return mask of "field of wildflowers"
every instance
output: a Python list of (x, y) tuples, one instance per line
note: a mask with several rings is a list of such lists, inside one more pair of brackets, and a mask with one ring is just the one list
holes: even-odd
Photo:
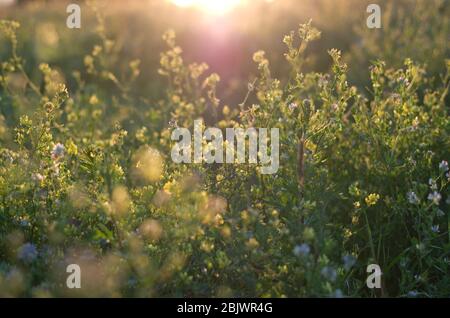
[[(382, 29), (367, 29), (367, 1), (341, 0), (305, 1), (302, 7), (296, 0), (255, 1), (222, 16), (209, 15), (194, 8), (182, 8), (163, 0), (133, 1), (124, 9), (123, 4), (109, 5), (100, 1), (81, 2), (83, 23), (80, 30), (66, 28), (66, 2), (19, 1), (11, 6), (0, 6), (0, 297), (450, 297), (450, 95), (450, 2), (445, 0), (420, 0), (378, 1), (382, 9)], [(267, 127), (279, 129), (279, 168), (275, 174), (262, 174), (259, 166), (251, 163), (179, 164), (172, 161), (172, 132), (179, 127), (191, 129), (200, 117), (208, 127), (231, 128)], [(81, 288), (67, 288), (67, 265), (77, 264), (81, 270)], [(367, 288), (368, 265), (377, 264), (382, 271), (380, 288)], [(198, 60), (203, 57), (211, 66)]]

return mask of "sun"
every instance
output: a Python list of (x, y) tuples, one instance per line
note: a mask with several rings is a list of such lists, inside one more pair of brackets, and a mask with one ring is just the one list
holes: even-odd
[(196, 7), (210, 14), (214, 14), (221, 15), (226, 13), (230, 11), (242, 2), (242, 0), (171, 0), (174, 4), (180, 7)]

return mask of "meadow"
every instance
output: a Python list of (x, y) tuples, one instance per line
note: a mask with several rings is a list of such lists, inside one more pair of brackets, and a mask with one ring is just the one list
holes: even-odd
[[(66, 1), (13, 1), (12, 5), (0, 4), (0, 297), (450, 297), (450, 94), (450, 0), (377, 0), (382, 12), (381, 29), (369, 29), (366, 24), (368, 0), (241, 0), (231, 9), (183, 6), (182, 1), (148, 0), (122, 1), (80, 1), (82, 20), (81, 29), (67, 29)], [(200, 118), (206, 127), (227, 129), (277, 128), (279, 132), (279, 167), (274, 174), (263, 173), (259, 164), (239, 161), (176, 163), (171, 155), (175, 143), (171, 135), (177, 128), (191, 129)], [(367, 281), (370, 264), (377, 264), (382, 271), (380, 288), (369, 288)], [(81, 270), (81, 288), (69, 288), (67, 267), (75, 263)], [(202, 139), (201, 146), (210, 148), (212, 140)]]

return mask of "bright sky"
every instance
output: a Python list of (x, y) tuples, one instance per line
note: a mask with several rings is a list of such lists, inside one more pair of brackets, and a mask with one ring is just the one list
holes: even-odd
[(182, 7), (195, 7), (199, 8), (204, 11), (211, 14), (217, 14), (219, 15), (224, 14), (230, 11), (237, 6), (243, 1), (241, 0), (171, 0), (175, 5)]

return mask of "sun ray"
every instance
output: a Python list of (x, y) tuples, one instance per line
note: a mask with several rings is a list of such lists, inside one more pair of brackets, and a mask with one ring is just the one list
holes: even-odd
[(221, 15), (229, 12), (237, 6), (243, 1), (241, 0), (172, 0), (172, 3), (180, 7), (196, 7), (209, 14)]

